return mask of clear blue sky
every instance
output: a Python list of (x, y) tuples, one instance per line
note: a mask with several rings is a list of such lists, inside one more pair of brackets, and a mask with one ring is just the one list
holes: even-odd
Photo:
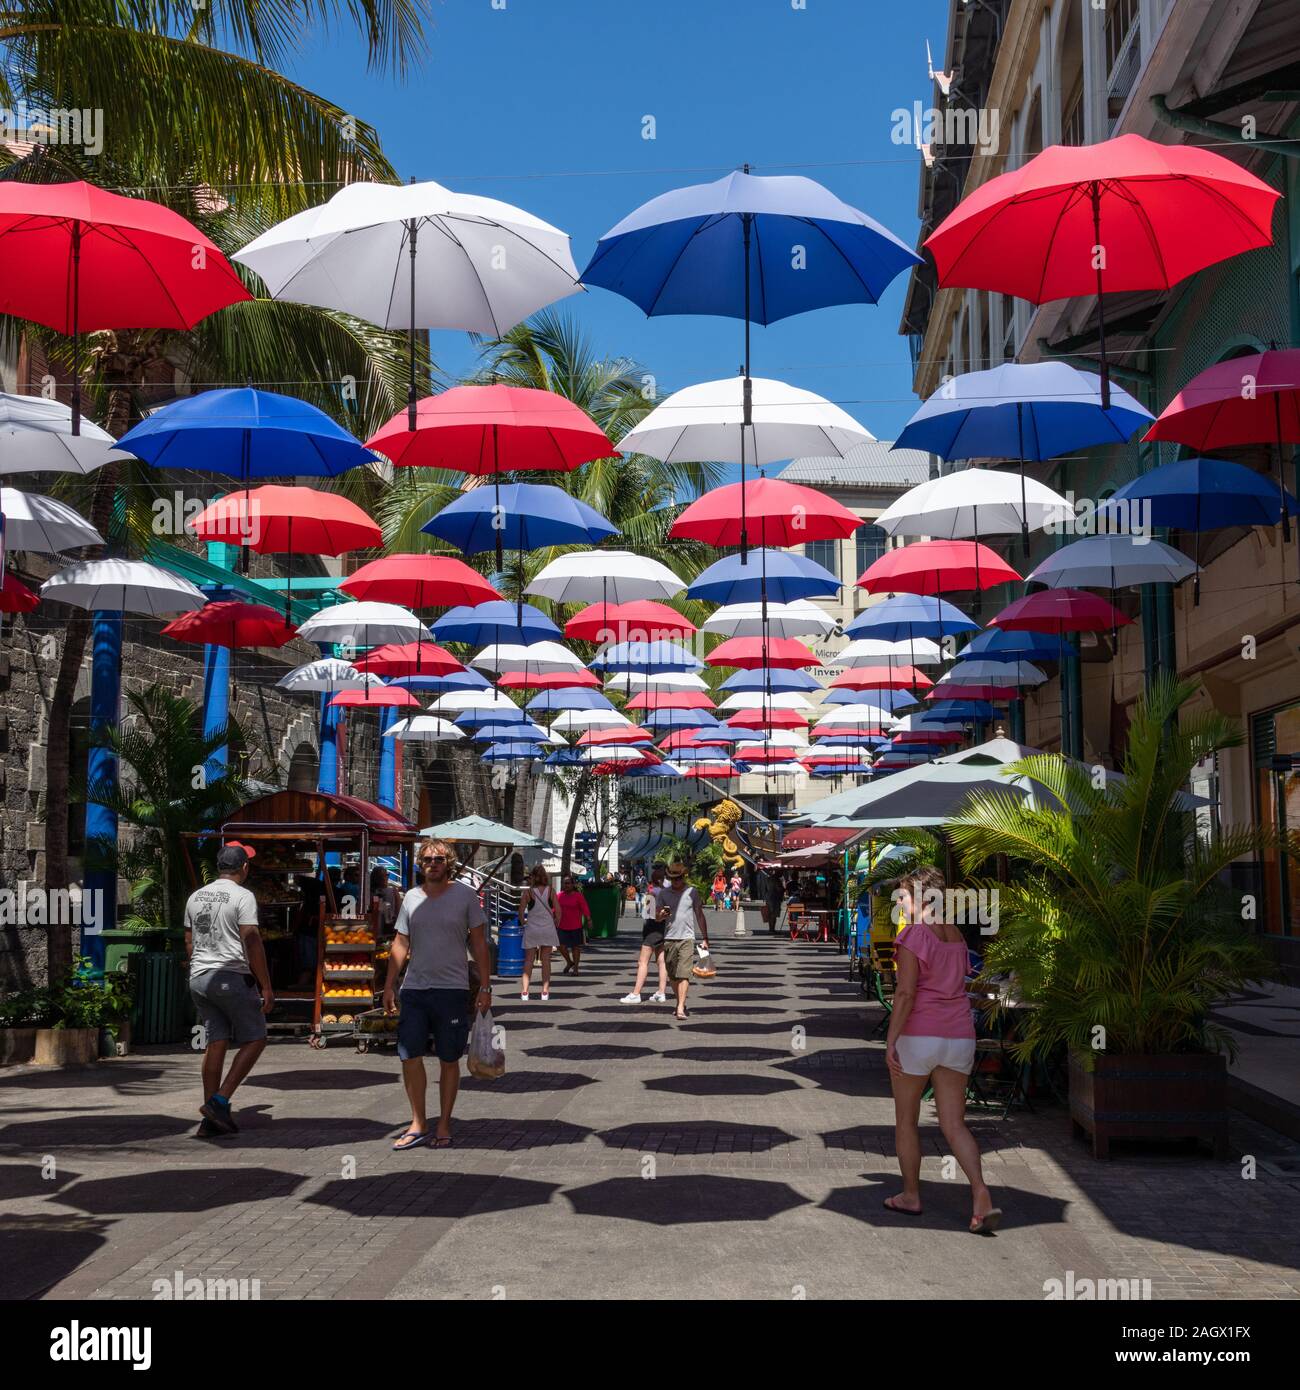
[[(914, 245), (917, 228), (918, 150), (891, 142), (892, 110), (930, 101), (925, 42), (942, 58), (947, 0), (810, 0), (799, 10), (788, 0), (507, 0), (500, 10), (489, 0), (447, 0), (436, 5), (429, 63), (404, 84), (367, 74), (361, 44), (332, 40), (304, 53), (291, 75), (375, 126), (398, 172), (516, 203), (570, 233), (578, 269), (586, 265), (598, 237), (635, 207), (671, 187), (711, 180), (748, 160), (757, 173), (799, 172), (816, 179)], [(753, 331), (753, 370), (823, 394), (837, 402), (879, 438), (893, 438), (914, 407), (907, 343), (897, 332), (906, 277), (900, 276), (879, 304), (820, 310)], [(716, 317), (647, 317), (623, 298), (599, 289), (564, 302), (602, 355), (630, 355), (655, 373), (661, 392), (734, 373), (742, 357), (740, 323)], [(465, 335), (434, 333), (434, 358), (452, 375), (466, 370), (474, 360)], [(641, 138), (645, 115), (655, 116), (657, 139)]]

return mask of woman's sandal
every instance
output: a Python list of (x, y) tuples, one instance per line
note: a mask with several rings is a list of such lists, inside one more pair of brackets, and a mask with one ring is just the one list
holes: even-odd
[(972, 1217), (971, 1232), (977, 1234), (986, 1235), (993, 1234), (998, 1228), (1003, 1214), (1000, 1208), (994, 1207), (982, 1217)]
[(402, 1152), (428, 1144), (431, 1137), (428, 1131), (423, 1132), (407, 1131), (393, 1143), (392, 1150)]
[(895, 1205), (896, 1197), (890, 1197), (883, 1200), (882, 1205), (890, 1211), (895, 1213), (914, 1217), (920, 1217), (923, 1213), (923, 1208), (913, 1209)]
[(445, 1149), (453, 1146), (453, 1140), (451, 1136), (438, 1136), (434, 1135), (430, 1143), (430, 1147), (437, 1149)]

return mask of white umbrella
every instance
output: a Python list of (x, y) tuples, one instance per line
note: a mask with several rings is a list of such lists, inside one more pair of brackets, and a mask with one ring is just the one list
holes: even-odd
[(1115, 589), (1153, 583), (1178, 583), (1196, 572), (1198, 566), (1184, 554), (1161, 542), (1122, 534), (1083, 537), (1052, 553), (1025, 578), (1052, 588), (1071, 587)]
[(1017, 685), (1039, 685), (1047, 679), (1047, 675), (1030, 661), (999, 662), (973, 659), (956, 663), (943, 677), (944, 682), (959, 684), (987, 684), (1008, 686)]
[(832, 664), (848, 667), (887, 664), (895, 660), (904, 665), (920, 666), (941, 664), (947, 659), (938, 644), (933, 639), (921, 638), (910, 641), (887, 641), (880, 639), (863, 638), (852, 641), (832, 658)]
[(4, 537), (9, 549), (52, 554), (84, 546), (103, 544), (103, 538), (81, 515), (68, 505), (51, 497), (6, 487), (0, 489), (0, 511), (4, 517)]
[[(712, 461), (722, 463), (742, 463), (743, 379), (738, 376), (689, 386), (669, 396), (618, 442), (621, 453), (639, 452), (667, 462)], [(818, 395), (772, 379), (752, 378), (752, 423), (745, 433), (743, 462), (760, 466), (807, 455), (844, 456), (851, 448), (875, 438), (838, 406)]]
[[(786, 603), (771, 603), (767, 605), (768, 635), (772, 637), (827, 636), (836, 630), (838, 624), (823, 608), (806, 598)], [(758, 601), (723, 606), (717, 609), (703, 624), (703, 631), (722, 633), (732, 636), (763, 636), (762, 605)]]
[(1035, 479), (992, 469), (971, 467), (931, 479), (908, 490), (875, 519), (875, 524), (891, 536), (923, 536), (936, 539), (951, 539), (1021, 533), (1025, 528), (1038, 529), (1050, 524), (1058, 525), (1075, 516), (1074, 508), (1067, 499)]
[(398, 720), (383, 731), (383, 737), (391, 737), (404, 742), (437, 743), (465, 739), (465, 732), (449, 721), (431, 715), (420, 715), (415, 717)]
[(117, 559), (103, 559), (76, 564), (57, 573), (42, 585), (40, 596), (90, 610), (122, 611), (153, 616), (175, 615), (205, 607), (207, 596), (189, 581), (160, 567), (142, 562)]
[(674, 597), (685, 589), (686, 583), (660, 562), (627, 551), (596, 549), (564, 554), (548, 564), (525, 589), (526, 594), (565, 604), (602, 602), (616, 604), (646, 599), (662, 600)]
[(721, 708), (735, 710), (770, 709), (803, 710), (811, 708), (813, 704), (804, 693), (793, 691), (785, 692), (741, 691), (730, 694), (721, 704)]
[[(808, 774), (806, 769), (797, 761), (783, 761), (774, 763), (767, 763), (753, 768), (749, 775), (760, 776), (767, 778), (786, 776), (806, 778)], [(743, 756), (736, 754), (739, 760), (744, 761)]]
[(697, 674), (685, 672), (671, 672), (648, 675), (637, 672), (622, 672), (608, 678), (604, 683), (607, 690), (637, 693), (648, 691), (655, 692), (707, 691), (709, 687), (704, 679)]
[(373, 602), (346, 602), (321, 609), (299, 627), (298, 635), (307, 640), (322, 644), (351, 644), (355, 646), (377, 646), (390, 643), (402, 644), (424, 640), (433, 641), (432, 633), (409, 609), (393, 604)]
[(469, 665), (497, 672), (523, 670), (539, 675), (582, 670), (584, 665), (580, 658), (556, 641), (539, 641), (527, 645), (509, 644), (495, 644), (487, 646), (471, 659)]
[(444, 712), (449, 711), (460, 713), (471, 710), (488, 710), (508, 707), (517, 714), (520, 707), (504, 693), (489, 687), (475, 690), (454, 690), (440, 696), (431, 703), (430, 709)]
[(640, 763), (645, 760), (646, 754), (643, 748), (632, 745), (606, 745), (602, 746), (589, 746), (578, 749), (578, 760), (583, 763)]
[(851, 729), (871, 727), (889, 727), (894, 721), (894, 717), (883, 708), (868, 704), (834, 706), (821, 718), (811, 731), (813, 737)]
[(358, 671), (351, 663), (334, 658), (324, 658), (300, 666), (289, 672), (276, 683), (277, 687), (288, 691), (304, 693), (324, 692), (333, 693), (347, 689), (362, 689), (371, 686), (378, 686), (384, 683), (378, 676)]
[(778, 729), (767, 731), (762, 735), (737, 744), (737, 757), (746, 751), (751, 752), (774, 748), (803, 748), (808, 746), (809, 740), (807, 733), (796, 730), (785, 730)]
[(921, 731), (947, 733), (965, 732), (965, 726), (959, 722), (922, 722), (923, 711), (898, 718), (891, 731), (895, 735), (906, 732), (916, 732)]
[(612, 710), (578, 710), (576, 711), (563, 711), (552, 720), (550, 727), (553, 732), (573, 733), (593, 729), (624, 727), (632, 728), (637, 727), (620, 712)]
[(130, 454), (113, 448), (114, 440), (110, 434), (83, 416), (80, 422), (80, 435), (72, 435), (72, 412), (68, 406), (46, 397), (0, 392), (0, 475), (20, 473), (49, 472), (86, 474), (110, 461), (128, 459)]

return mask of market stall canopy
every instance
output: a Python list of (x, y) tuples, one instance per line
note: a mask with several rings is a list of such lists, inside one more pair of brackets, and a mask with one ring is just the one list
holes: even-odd
[(367, 830), (373, 839), (389, 841), (414, 841), (419, 833), (414, 824), (392, 810), (354, 797), (329, 793), (280, 790), (244, 803), (221, 827), (222, 835), (237, 828), (241, 835), (272, 831), (281, 837), (285, 832), (300, 831), (307, 837), (325, 827), (331, 830)]
[(425, 828), (419, 832), (423, 836), (452, 842), (516, 848), (552, 848), (547, 842), (527, 833), (476, 815), (469, 815), (455, 820)]

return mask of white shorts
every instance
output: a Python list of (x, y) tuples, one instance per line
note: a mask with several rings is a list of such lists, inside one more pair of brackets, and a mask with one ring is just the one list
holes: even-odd
[(927, 1076), (938, 1066), (967, 1075), (973, 1070), (976, 1044), (974, 1038), (949, 1038), (903, 1035), (895, 1041), (902, 1070), (908, 1075)]

